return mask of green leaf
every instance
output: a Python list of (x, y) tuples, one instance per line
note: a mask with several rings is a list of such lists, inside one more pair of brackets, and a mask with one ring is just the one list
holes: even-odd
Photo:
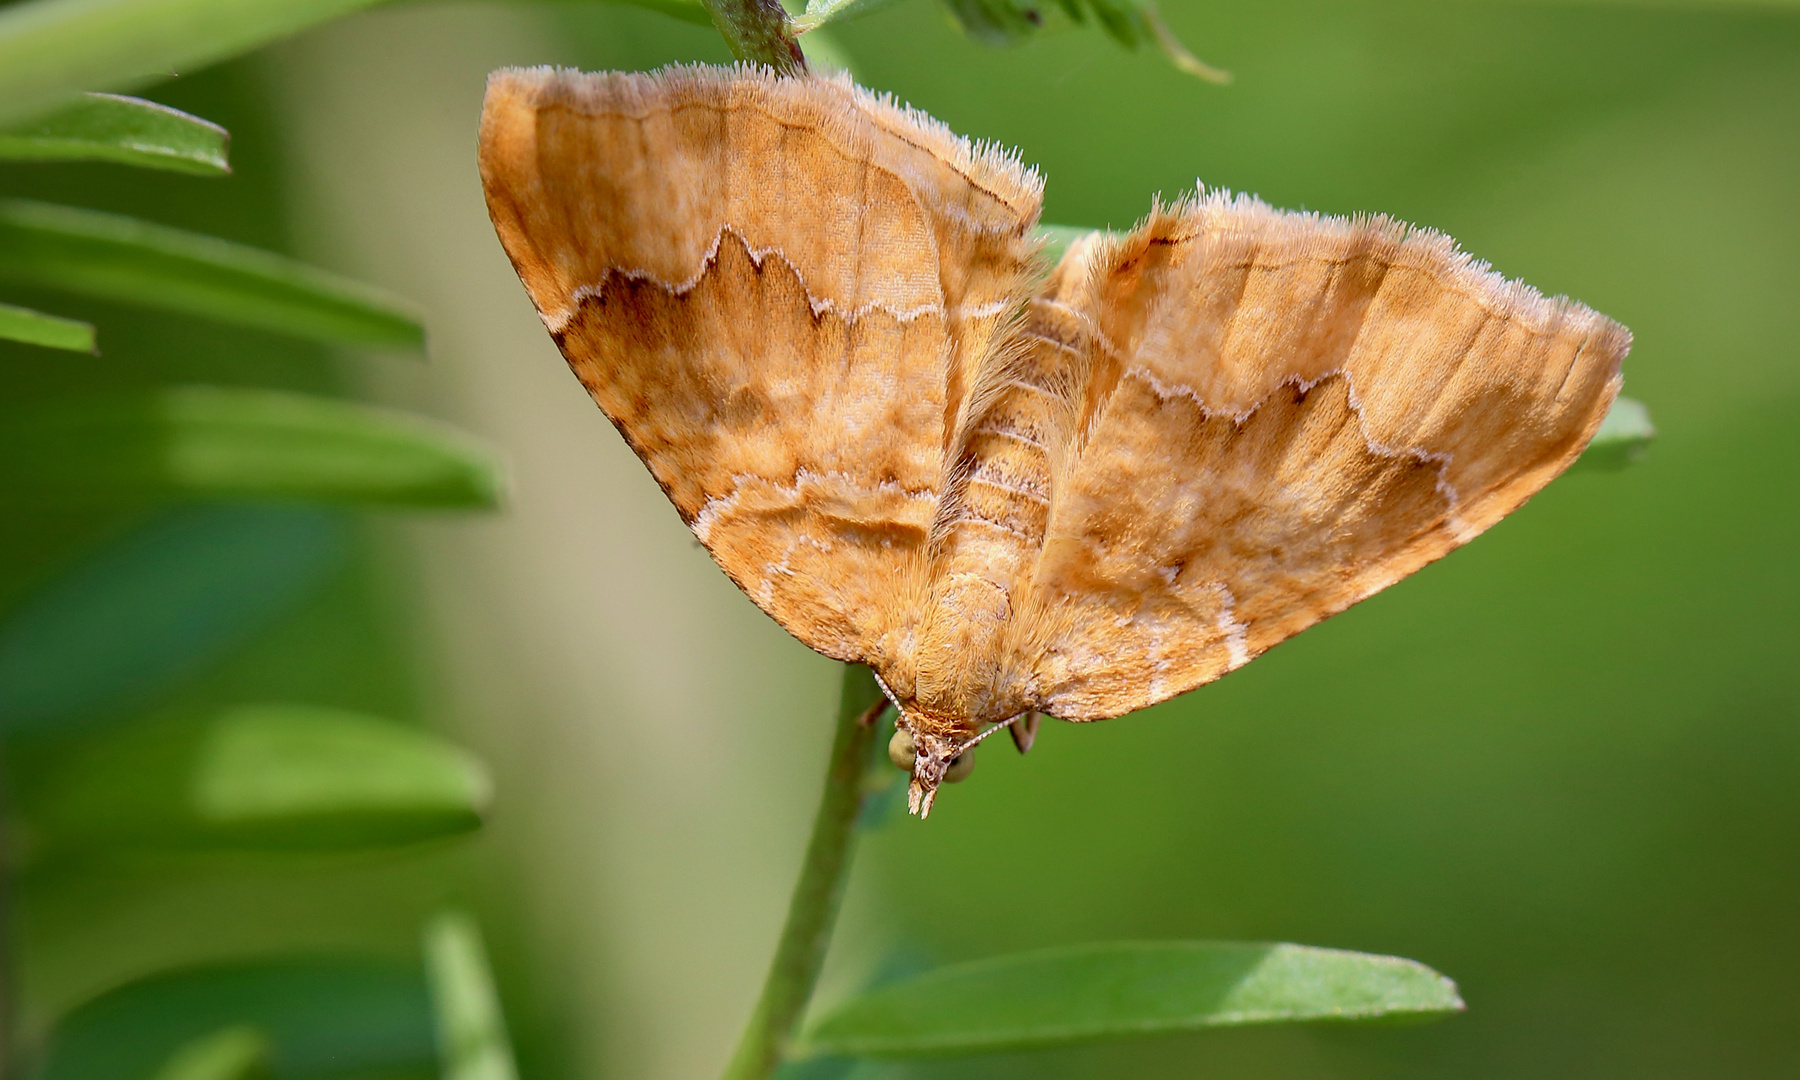
[(425, 967), (433, 1001), (443, 1080), (517, 1080), (517, 1070), (504, 1025), (500, 1004), (476, 922), (462, 912), (446, 912), (429, 921), (424, 932)]
[(464, 751), (422, 730), (381, 719), (308, 704), (241, 705), (209, 716), (167, 718), (110, 729), (92, 738), (23, 799), (22, 815), (45, 852), (153, 851), (338, 852), (385, 847), (469, 832), (480, 827), (490, 796), (490, 783), (481, 764)]
[[(1055, 10), (1075, 24), (1086, 24), (1089, 16), (1120, 45), (1133, 50), (1146, 43), (1155, 44), (1172, 64), (1184, 72), (1214, 83), (1230, 82), (1230, 74), (1199, 61), (1165, 24), (1153, 0), (1055, 0)], [(1016, 44), (1035, 35), (1046, 25), (1045, 6), (1037, 0), (940, 0), (967, 34), (983, 43), (998, 46)], [(859, 7), (865, 0), (848, 0), (847, 7)]]
[(795, 31), (805, 33), (832, 23), (842, 22), (872, 14), (893, 6), (902, 0), (808, 0), (804, 13), (794, 19)]
[(436, 1076), (430, 1010), (421, 970), (415, 965), (356, 959), (316, 959), (198, 967), (138, 979), (81, 1005), (55, 1025), (37, 1080), (125, 1080), (152, 1076), (181, 1049), (227, 1028), (248, 1026), (268, 1039), (271, 1071), (278, 1080), (300, 1080), (377, 1073), (424, 1078)]
[(17, 282), (124, 301), (327, 342), (415, 348), (423, 344), (423, 328), (412, 308), (387, 294), (274, 253), (110, 213), (21, 200), (0, 200), (0, 276)]
[(229, 136), (224, 128), (175, 109), (143, 99), (90, 92), (58, 111), (0, 131), (0, 158), (16, 160), (79, 160), (102, 161), (206, 175), (230, 173), (227, 155)]
[(1657, 435), (1645, 404), (1634, 399), (1617, 397), (1592, 440), (1574, 465), (1575, 469), (1598, 471), (1617, 471), (1636, 461)]
[(1312, 1020), (1340, 1021), (1445, 1016), (1464, 1008), (1453, 982), (1411, 960), (1287, 944), (1172, 942), (1080, 945), (954, 965), (868, 992), (839, 1006), (810, 1028), (803, 1041), (807, 1054), (901, 1057), (1014, 1050), (1224, 1026)]
[(269, 1041), (257, 1028), (237, 1024), (197, 1038), (181, 1046), (155, 1074), (152, 1080), (245, 1080), (266, 1075), (270, 1049)]
[(349, 532), (339, 515), (307, 507), (204, 505), (172, 510), (100, 547), (21, 602), (0, 624), (0, 733), (13, 734), (111, 718), (154, 699), (219, 661), (236, 646), (293, 611), (328, 581), (348, 556)]
[(42, 313), (31, 309), (0, 303), (0, 338), (46, 347), (93, 354), (97, 352), (95, 327), (87, 323)]
[(1025, 4), (1010, 0), (940, 0), (966, 34), (985, 44), (996, 46), (1015, 44), (1034, 34), (1042, 24), (1041, 8), (1036, 4)]
[(273, 390), (212, 387), (175, 387), (131, 394), (44, 402), (0, 412), (0, 502), (71, 504), (185, 498), (271, 498), (414, 507), (491, 507), (498, 501), (503, 476), (491, 453), (452, 428), (420, 417), (346, 401)]
[(133, 89), (243, 53), (313, 25), (371, 6), (374, 0), (38, 0), (25, 0), (0, 10), (0, 123), (44, 112), (83, 91)]

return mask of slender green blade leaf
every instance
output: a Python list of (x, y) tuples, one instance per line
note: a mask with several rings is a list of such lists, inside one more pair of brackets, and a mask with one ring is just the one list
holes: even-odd
[(517, 1080), (517, 1071), (479, 929), (473, 918), (462, 912), (444, 912), (429, 922), (424, 930), (424, 950), (427, 975), (433, 1001), (443, 1080)]
[(0, 338), (40, 346), (92, 354), (97, 352), (95, 327), (88, 323), (46, 314), (27, 308), (0, 303)]
[(0, 277), (18, 282), (129, 302), (327, 342), (418, 348), (424, 341), (418, 316), (403, 302), (377, 290), (276, 254), (115, 214), (22, 200), (0, 200)]
[(289, 614), (326, 584), (348, 556), (349, 531), (339, 515), (309, 507), (204, 505), (174, 509), (102, 546), (20, 603), (0, 624), (0, 733), (13, 734), (112, 718), (155, 699), (224, 658), (233, 648)]
[(895, 5), (902, 0), (809, 0), (803, 14), (795, 19), (795, 30), (805, 33), (832, 23), (842, 22), (872, 14)]
[(0, 9), (0, 122), (32, 116), (88, 90), (129, 90), (236, 55), (303, 29), (372, 5), (372, 0), (31, 0)]
[(188, 968), (134, 981), (83, 1004), (58, 1023), (50, 1037), (38, 1080), (112, 1080), (151, 1076), (184, 1046), (228, 1027), (251, 1026), (268, 1038), (271, 1071), (278, 1080), (297, 1080), (371, 1074), (423, 1078), (436, 1076), (430, 1009), (422, 972), (417, 965), (358, 959), (315, 959)]
[(1242, 1024), (1440, 1017), (1463, 1009), (1453, 982), (1411, 960), (1287, 944), (1172, 942), (1081, 945), (955, 965), (870, 991), (839, 1006), (815, 1024), (802, 1041), (810, 1054), (900, 1057), (1022, 1049)]
[(1002, 46), (1017, 43), (1034, 34), (1043, 23), (1039, 6), (1022, 4), (1014, 0), (939, 0), (966, 34), (978, 41), (993, 46)]
[[(1127, 48), (1133, 48), (1151, 36), (1144, 21), (1143, 12), (1153, 8), (1149, 0), (1055, 0), (1054, 8), (1036, 0), (940, 0), (966, 32), (977, 39), (993, 45), (1013, 44), (1032, 36), (1045, 27), (1047, 12), (1057, 12), (1075, 24), (1086, 24), (1092, 15), (1102, 29)], [(867, 0), (848, 0), (853, 6)]]
[(1646, 406), (1635, 399), (1619, 397), (1614, 402), (1594, 437), (1575, 464), (1576, 469), (1598, 471), (1617, 471), (1636, 461), (1644, 452), (1657, 434)]
[(92, 737), (23, 800), (22, 813), (46, 855), (72, 853), (188, 851), (323, 852), (365, 850), (460, 834), (480, 828), (492, 788), (482, 765), (464, 751), (425, 731), (381, 719), (318, 706), (280, 703), (238, 706), (212, 715), (167, 718), (112, 728)]
[(0, 158), (37, 161), (58, 160), (93, 160), (207, 175), (229, 174), (228, 153), (229, 136), (224, 128), (181, 111), (143, 99), (91, 92), (55, 112), (0, 130)]
[[(1146, 43), (1154, 43), (1177, 69), (1210, 82), (1229, 83), (1231, 74), (1198, 60), (1165, 24), (1154, 0), (1057, 0), (1053, 9), (1036, 0), (940, 0), (967, 35), (987, 44), (1001, 46), (1021, 42), (1040, 32), (1046, 25), (1046, 12), (1056, 12), (1077, 25), (1092, 21), (1124, 48), (1135, 49)], [(844, 15), (867, 13), (859, 9), (869, 0), (836, 0), (851, 10)], [(802, 25), (818, 25), (810, 10), (803, 18)], [(834, 0), (819, 0), (823, 6)]]
[(235, 1025), (195, 1039), (181, 1046), (155, 1074), (152, 1080), (249, 1080), (266, 1075), (270, 1050), (269, 1040), (255, 1026)]
[(415, 416), (345, 401), (272, 390), (211, 387), (177, 387), (133, 394), (48, 402), (0, 412), (0, 501), (69, 504), (181, 498), (268, 498), (418, 507), (491, 507), (498, 502), (502, 473), (490, 452), (450, 427)]

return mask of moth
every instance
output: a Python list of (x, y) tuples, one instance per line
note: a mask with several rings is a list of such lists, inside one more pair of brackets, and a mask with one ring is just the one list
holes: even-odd
[(945, 773), (982, 738), (1006, 727), (1025, 745), (1038, 713), (1074, 722), (1116, 717), (1201, 686), (1470, 541), (1557, 476), (1585, 448), (1618, 391), (1629, 332), (1586, 307), (1502, 278), (1438, 233), (1378, 216), (1344, 218), (1278, 211), (1253, 198), (1206, 191), (1152, 210), (1129, 234), (1087, 236), (1047, 266), (1037, 235), (1043, 181), (1011, 151), (962, 139), (934, 119), (836, 78), (781, 77), (750, 67), (675, 66), (644, 75), (508, 68), (489, 77), (478, 158), (491, 220), (533, 303), (568, 363), (723, 570), (758, 605), (804, 644), (836, 660), (870, 665), (897, 709), (913, 813), (927, 814)]

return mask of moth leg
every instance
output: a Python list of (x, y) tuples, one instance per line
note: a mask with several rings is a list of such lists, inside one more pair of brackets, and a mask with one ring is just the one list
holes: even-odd
[(884, 696), (863, 712), (857, 719), (858, 726), (866, 728), (874, 726), (888, 707), (891, 702)]
[(1009, 724), (1009, 734), (1018, 752), (1022, 755), (1029, 751), (1034, 742), (1042, 716), (1034, 711), (1028, 711)]

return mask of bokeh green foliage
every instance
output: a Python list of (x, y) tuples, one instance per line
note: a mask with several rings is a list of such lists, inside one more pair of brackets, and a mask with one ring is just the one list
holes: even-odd
[[(341, 585), (360, 548), (345, 507), (491, 510), (501, 498), (501, 471), (492, 450), (440, 424), (343, 400), (327, 354), (283, 339), (418, 350), (424, 335), (415, 313), (379, 292), (256, 246), (63, 200), (103, 203), (144, 193), (155, 218), (181, 207), (216, 228), (233, 198), (190, 186), (157, 190), (94, 169), (121, 166), (178, 174), (189, 186), (229, 174), (227, 129), (186, 112), (140, 99), (86, 93), (0, 132), (0, 186), (59, 200), (9, 199), (0, 208), (0, 276), (34, 305), (9, 304), (0, 323), (0, 378), (6, 385), (0, 496), (13, 527), (0, 542), (0, 718), (8, 825), (2, 873), (21, 915), (0, 937), (0, 1000), (25, 1006), (0, 1020), (0, 1073), (201, 1080), (437, 1072), (432, 1003), (460, 997), (458, 984), (487, 980), (479, 957), (431, 980), (421, 961), (214, 958), (209, 965), (155, 971), (165, 940), (72, 974), (45, 955), (40, 904), (55, 921), (58, 895), (83, 897), (87, 911), (210, 874), (222, 879), (405, 853), (479, 830), (491, 797), (481, 762), (419, 725), (367, 714), (407, 703), (394, 643), (372, 640), (373, 596)], [(173, 15), (170, 4), (17, 5), (0, 13), (0, 50), (20, 50), (20, 25), (60, 10), (104, 18), (78, 39), (112, 58), (90, 72), (103, 87), (133, 82), (131, 27)], [(321, 628), (337, 649), (361, 636), (372, 651), (316, 655), (218, 685), (222, 671), (322, 603), (336, 608)], [(33, 77), (83, 72), (79, 58), (40, 42), (31, 59), (0, 74), (16, 106)], [(239, 210), (267, 215), (272, 176), (253, 179)], [(93, 351), (103, 326), (106, 354), (78, 368), (42, 348)], [(186, 35), (183, 48), (206, 50), (230, 25)], [(242, 110), (240, 95), (214, 81), (215, 101)], [(143, 318), (143, 308), (173, 313), (166, 324)], [(39, 312), (39, 299), (80, 318)]]
[(42, 1073), (44, 1080), (101, 1080), (121, 1076), (149, 1077), (185, 1057), (204, 1056), (203, 1047), (224, 1032), (253, 1032), (266, 1042), (264, 1068), (276, 1080), (302, 1080), (355, 1074), (423, 1078), (436, 1074), (431, 996), (422, 967), (378, 958), (319, 956), (281, 961), (249, 961), (170, 970), (126, 983), (82, 1004), (60, 1023)]
[(23, 802), (23, 811), (36, 828), (34, 840), (47, 854), (195, 850), (332, 852), (452, 836), (478, 828), (490, 798), (488, 779), (478, 763), (457, 749), (409, 727), (345, 711), (308, 705), (261, 703), (237, 706), (211, 715), (159, 717), (89, 738)]
[[(1789, 912), (1800, 844), (1792, 662), (1794, 504), (1778, 481), (1800, 462), (1792, 426), (1800, 222), (1789, 196), (1800, 155), (1800, 32), (1783, 11), (1287, 1), (1169, 9), (1175, 30), (1239, 78), (1222, 93), (1142, 61), (1099, 53), (1084, 35), (1046, 36), (1018, 53), (972, 50), (917, 3), (835, 28), (864, 81), (895, 92), (964, 131), (1017, 145), (1049, 175), (1049, 218), (1088, 225), (1128, 225), (1154, 190), (1181, 193), (1197, 176), (1293, 207), (1386, 211), (1447, 230), (1507, 272), (1580, 297), (1634, 327), (1639, 343), (1626, 369), (1634, 395), (1655, 403), (1661, 442), (1618, 476), (1570, 475), (1481, 542), (1205, 691), (1133, 719), (1089, 728), (1052, 727), (1022, 763), (990, 746), (981, 773), (922, 828), (880, 834), (859, 887), (884, 894), (896, 951), (927, 943), (939, 962), (1090, 938), (1220, 936), (1318, 941), (1421, 957), (1459, 976), (1474, 1011), (1429, 1032), (1266, 1031), (881, 1068), (915, 1075), (1552, 1076), (1780, 1075), (1797, 1053), (1790, 971), (1800, 955)], [(417, 712), (367, 578), (353, 529), (336, 572), (268, 609), (232, 614), (230, 634), (185, 627), (198, 641), (171, 684), (129, 680), (94, 713), (117, 722), (161, 721), (253, 700), (308, 700), (382, 716)], [(157, 91), (239, 136), (232, 182), (6, 166), (8, 194), (101, 208), (282, 250), (275, 139), (250, 68), (234, 65)], [(315, 346), (44, 291), (41, 282), (7, 297), (100, 326), (107, 387), (146, 391), (197, 380), (330, 394), (336, 378)], [(75, 921), (142, 885), (47, 861), (21, 882), (27, 988), (46, 1017), (153, 959), (156, 946), (102, 963), (82, 958)], [(8, 537), (0, 600), (29, 607), (80, 561), (177, 520), (135, 507), (38, 511)], [(643, 66), (694, 55), (706, 41), (607, 13), (585, 66)], [(13, 403), (93, 390), (92, 361), (0, 345)], [(8, 744), (14, 768), (66, 776), (81, 760), (74, 741)], [(248, 1021), (220, 1015), (142, 1059), (166, 1061)], [(421, 915), (421, 889), (396, 878), (357, 901)], [(223, 903), (221, 924), (258, 918)], [(207, 953), (192, 939), (162, 948)]]

